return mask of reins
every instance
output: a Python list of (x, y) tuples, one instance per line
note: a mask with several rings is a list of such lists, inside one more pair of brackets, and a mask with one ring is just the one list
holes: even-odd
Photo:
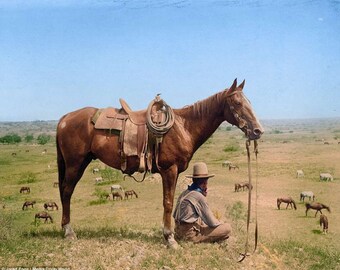
[[(249, 228), (251, 213), (251, 202), (252, 182), (251, 165), (250, 150), (249, 148), (251, 144), (251, 140), (247, 140), (246, 143), (247, 154), (248, 162), (248, 183), (249, 187), (248, 192), (248, 203), (247, 224), (247, 233), (244, 253), (240, 253), (241, 256), (238, 262), (242, 262), (246, 257), (250, 255), (248, 252), (249, 244), (248, 246), (249, 238)], [(256, 252), (258, 240), (258, 232), (257, 211), (257, 191), (258, 169), (258, 164), (257, 159), (258, 149), (258, 145), (256, 140), (254, 140), (254, 151), (256, 159), (256, 170), (255, 191), (255, 240), (254, 238), (255, 244), (254, 249), (252, 253)]]

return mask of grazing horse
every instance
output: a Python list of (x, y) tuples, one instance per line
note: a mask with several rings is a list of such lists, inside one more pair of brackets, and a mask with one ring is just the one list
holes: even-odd
[(21, 193), (30, 193), (30, 187), (21, 187), (20, 192)]
[(294, 209), (297, 210), (296, 204), (294, 200), (290, 197), (280, 197), (282, 198), (277, 198), (277, 206), (280, 211), (280, 207), (281, 203), (287, 203), (286, 210), (290, 204), (291, 208), (292, 210), (294, 205)]
[(328, 233), (328, 219), (326, 215), (322, 214), (320, 216), (320, 226), (324, 227), (323, 228), (323, 232), (324, 234)]
[(229, 164), (229, 172), (231, 169), (236, 170), (234, 169), (238, 169), (240, 168), (236, 165)]
[(236, 183), (235, 186), (235, 192), (237, 192), (241, 190), (241, 187), (243, 192), (246, 188), (247, 189), (249, 190), (249, 186), (250, 186), (252, 190), (253, 188), (252, 184), (248, 185), (250, 184), (247, 182), (243, 183)]
[(231, 161), (226, 160), (226, 162), (225, 160), (222, 164), (222, 167), (230, 167), (228, 166), (232, 164)]
[(52, 218), (47, 212), (43, 211), (44, 212), (40, 212), (35, 215), (35, 223), (37, 218), (41, 219), (45, 219), (45, 223), (49, 222), (48, 221), (48, 218), (51, 222), (52, 223), (53, 223), (53, 219)]
[(120, 192), (116, 191), (114, 192), (112, 192), (112, 196), (114, 201), (115, 199), (116, 198), (122, 200), (123, 200), (123, 197)]
[(333, 176), (329, 173), (320, 173), (320, 181), (333, 181)]
[(309, 210), (310, 209), (316, 210), (315, 216), (315, 218), (317, 214), (319, 211), (321, 215), (322, 213), (321, 209), (325, 209), (329, 212), (331, 212), (329, 207), (321, 203), (315, 202), (311, 203), (306, 203), (306, 215), (307, 217), (307, 213)]
[(111, 193), (114, 192), (124, 192), (124, 190), (121, 185), (115, 184), (117, 185), (112, 185), (111, 188)]
[(93, 168), (92, 173), (94, 174), (99, 173), (99, 168)]
[(311, 191), (304, 191), (300, 193), (300, 201), (303, 201), (304, 202), (305, 197), (308, 197), (310, 201), (312, 198), (313, 202), (315, 200), (315, 196), (313, 192)]
[(36, 201), (25, 201), (22, 207), (22, 210), (24, 210), (28, 208), (28, 206), (32, 206), (32, 208), (34, 208), (34, 204), (36, 204)]
[(129, 198), (130, 195), (132, 199), (133, 195), (137, 196), (135, 197), (138, 198), (138, 194), (133, 190), (128, 190), (130, 191), (125, 191), (125, 199), (127, 199)]
[[(226, 121), (242, 130), (250, 141), (259, 139), (264, 131), (253, 110), (250, 103), (243, 93), (244, 81), (238, 87), (236, 78), (231, 87), (194, 104), (180, 109), (173, 109), (174, 125), (163, 135), (162, 142), (156, 150), (152, 148), (152, 166), (147, 168), (153, 173), (161, 173), (163, 189), (163, 220), (164, 224), (163, 235), (169, 247), (178, 248), (171, 226), (174, 197), (178, 175), (187, 169), (190, 161), (196, 151), (216, 130), (222, 122)], [(91, 119), (99, 109), (91, 107), (87, 107), (64, 115), (60, 120), (57, 127), (56, 141), (60, 196), (63, 210), (61, 223), (67, 238), (76, 239), (76, 235), (70, 224), (70, 202), (75, 187), (82, 176), (86, 168), (92, 160), (98, 159), (110, 167), (121, 169), (120, 136), (103, 130), (95, 129)], [(137, 156), (128, 158), (124, 173), (131, 175), (139, 169), (141, 159)], [(133, 113), (138, 116), (146, 115), (147, 109)]]
[(304, 173), (303, 170), (297, 170), (296, 173), (296, 178), (304, 177)]
[(49, 203), (44, 203), (44, 209), (47, 210), (49, 209), (47, 208), (51, 208), (53, 211), (55, 207), (57, 211), (58, 209), (58, 205), (54, 202), (47, 202)]

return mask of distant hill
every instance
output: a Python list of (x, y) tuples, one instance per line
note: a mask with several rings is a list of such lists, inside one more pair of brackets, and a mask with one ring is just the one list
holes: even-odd
[(10, 133), (15, 133), (21, 136), (27, 135), (28, 134), (38, 135), (44, 133), (53, 136), (55, 136), (56, 131), (56, 127), (58, 122), (57, 120), (50, 120), (48, 121), (33, 121), (11, 122), (0, 122), (0, 137), (6, 135)]

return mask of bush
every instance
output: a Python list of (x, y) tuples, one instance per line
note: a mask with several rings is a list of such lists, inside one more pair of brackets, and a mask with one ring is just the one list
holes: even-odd
[(18, 134), (14, 133), (10, 133), (12, 134), (8, 134), (2, 137), (0, 137), (0, 143), (11, 144), (19, 143), (21, 142), (21, 138)]
[(24, 139), (26, 143), (29, 143), (33, 141), (34, 139), (34, 138), (33, 134), (27, 134)]
[(35, 174), (31, 172), (27, 172), (23, 173), (20, 177), (19, 184), (26, 184), (33, 183), (37, 181), (37, 178)]
[(101, 176), (107, 181), (118, 181), (121, 177), (121, 172), (117, 170), (112, 169), (112, 168), (109, 167), (103, 170), (101, 170)]
[(232, 206), (227, 207), (227, 211), (228, 215), (233, 221), (242, 220), (246, 220), (247, 218), (247, 214), (245, 205), (240, 201), (236, 201)]
[(272, 133), (275, 134), (282, 134), (283, 132), (279, 130), (275, 129), (275, 131), (274, 129)]
[(44, 134), (40, 134), (37, 139), (38, 144), (43, 145), (44, 145), (50, 141), (51, 137), (50, 135)]
[(232, 146), (228, 146), (223, 149), (224, 152), (235, 152), (239, 150), (240, 149), (239, 145), (230, 145)]

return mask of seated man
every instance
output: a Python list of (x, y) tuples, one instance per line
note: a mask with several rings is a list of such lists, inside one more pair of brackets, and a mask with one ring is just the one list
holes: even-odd
[(208, 174), (208, 170), (206, 164), (202, 162), (194, 163), (193, 170), (193, 175), (185, 176), (193, 179), (193, 184), (188, 187), (179, 197), (175, 209), (173, 216), (175, 220), (175, 236), (177, 240), (182, 240), (191, 241), (195, 243), (206, 242), (216, 242), (225, 240), (229, 238), (231, 231), (231, 227), (228, 223), (223, 223), (216, 219), (209, 207), (206, 200), (208, 180), (209, 178), (214, 176), (214, 174)]

